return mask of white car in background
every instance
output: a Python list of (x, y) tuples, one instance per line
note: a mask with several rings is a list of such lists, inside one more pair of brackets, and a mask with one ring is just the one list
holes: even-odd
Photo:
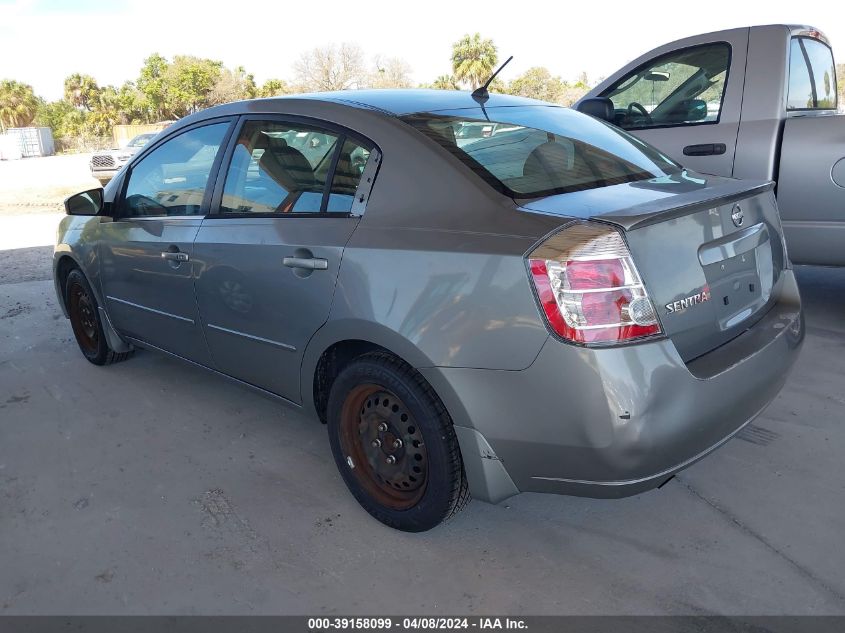
[(90, 164), (90, 168), (92, 176), (104, 184), (113, 178), (117, 171), (125, 165), (131, 157), (143, 148), (150, 140), (157, 135), (154, 133), (145, 133), (134, 137), (122, 148), (97, 152), (91, 157)]

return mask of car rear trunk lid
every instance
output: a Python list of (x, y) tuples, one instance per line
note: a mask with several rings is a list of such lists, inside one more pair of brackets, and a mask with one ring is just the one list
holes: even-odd
[[(762, 317), (774, 302), (781, 271), (788, 265), (783, 246), (780, 221), (771, 183), (746, 183), (725, 179), (711, 180), (712, 186), (683, 184), (674, 179), (670, 184), (652, 181), (622, 185), (573, 194), (549, 197), (521, 205), (527, 209), (551, 213), (558, 212), (612, 224), (621, 229), (659, 317), (664, 332), (673, 342), (684, 361), (690, 361), (725, 343), (746, 330)], [(614, 208), (626, 200), (631, 204)]]

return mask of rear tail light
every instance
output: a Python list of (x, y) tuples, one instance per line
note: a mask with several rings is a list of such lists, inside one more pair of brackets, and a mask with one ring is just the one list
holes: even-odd
[(619, 232), (610, 227), (595, 223), (577, 223), (566, 228), (547, 239), (528, 255), (531, 276), (549, 325), (560, 336), (575, 343), (590, 344), (618, 343), (662, 333), (656, 312), (629, 251)]

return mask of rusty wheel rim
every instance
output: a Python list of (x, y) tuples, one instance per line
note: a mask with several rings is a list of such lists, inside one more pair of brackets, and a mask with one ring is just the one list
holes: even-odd
[(81, 346), (88, 352), (96, 353), (98, 346), (98, 334), (96, 322), (96, 316), (94, 304), (86, 290), (80, 284), (74, 284), (70, 289), (69, 298), (71, 322), (74, 333)]
[(341, 414), (340, 441), (349, 470), (366, 491), (381, 505), (396, 510), (404, 510), (416, 505), (425, 492), (428, 475), (428, 461), (426, 449), (421, 432), (413, 416), (404, 404), (396, 395), (380, 386), (370, 384), (358, 386), (349, 393), (344, 403)]

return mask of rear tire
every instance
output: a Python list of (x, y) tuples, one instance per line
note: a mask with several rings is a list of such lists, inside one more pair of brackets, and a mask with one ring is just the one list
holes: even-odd
[(331, 386), (328, 404), (328, 428), (333, 455), (346, 485), (364, 509), (384, 524), (403, 531), (414, 532), (429, 530), (462, 510), (470, 498), (459, 447), (451, 419), (434, 391), (414, 369), (388, 353), (369, 353), (354, 360), (342, 370)]
[(79, 269), (74, 269), (68, 275), (65, 287), (65, 300), (73, 331), (80, 349), (87, 360), (96, 365), (107, 365), (124, 360), (132, 355), (132, 351), (120, 353), (114, 351), (109, 346), (102, 327), (97, 301), (85, 276)]

